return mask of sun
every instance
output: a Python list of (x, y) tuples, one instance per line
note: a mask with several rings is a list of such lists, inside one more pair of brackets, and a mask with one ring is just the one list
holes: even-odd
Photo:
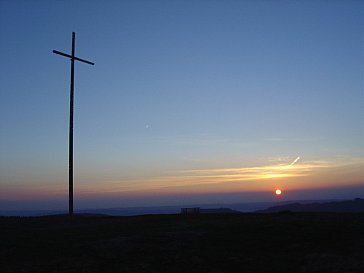
[(278, 189), (276, 189), (275, 192), (276, 195), (279, 196), (282, 194), (282, 190)]

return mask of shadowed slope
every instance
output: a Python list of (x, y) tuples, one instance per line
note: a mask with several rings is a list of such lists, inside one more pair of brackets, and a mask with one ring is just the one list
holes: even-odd
[(364, 227), (364, 214), (316, 213), (293, 213), (289, 214), (210, 214), (189, 216), (175, 215), (157, 215), (130, 217), (75, 217), (71, 222), (66, 216), (29, 218), (5, 217), (0, 218), (2, 230), (0, 237), (0, 272), (7, 272), (178, 272), (288, 272), (363, 272), (364, 266), (364, 240), (362, 231)]

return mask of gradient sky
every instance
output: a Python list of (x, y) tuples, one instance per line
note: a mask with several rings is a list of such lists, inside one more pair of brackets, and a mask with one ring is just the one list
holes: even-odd
[(76, 31), (76, 56), (96, 62), (95, 67), (77, 62), (75, 76), (75, 208), (99, 207), (165, 205), (183, 205), (197, 203), (272, 201), (274, 188), (282, 188), (284, 193), (280, 200), (364, 197), (363, 158), (363, 73), (364, 1), (358, 1), (70, 1), (14, 1), (0, 0), (0, 204), (3, 209), (67, 208), (68, 174), (68, 134), (70, 61), (52, 53), (52, 49), (71, 52), (71, 32)]

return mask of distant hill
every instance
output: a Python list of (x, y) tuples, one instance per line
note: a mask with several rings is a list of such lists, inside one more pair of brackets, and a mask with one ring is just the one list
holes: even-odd
[(258, 210), (257, 212), (263, 213), (282, 212), (286, 211), (299, 212), (364, 212), (364, 199), (358, 198), (352, 200), (343, 201), (329, 202), (321, 203), (317, 202), (305, 204), (297, 203), (282, 205), (270, 207), (266, 209), (262, 210)]
[[(108, 208), (100, 208), (78, 209), (74, 210), (76, 214), (81, 215), (83, 214), (90, 215), (129, 216), (159, 214), (179, 214), (182, 207), (200, 207), (200, 213), (227, 213), (250, 212), (257, 212), (255, 211), (264, 212), (267, 208), (271, 209), (274, 205), (274, 208), (281, 208), (277, 211), (286, 210), (290, 210), (295, 211), (292, 209), (287, 209), (283, 207), (292, 205), (296, 206), (318, 204), (337, 202), (348, 202), (341, 200), (290, 200), (288, 201), (261, 202), (241, 203), (226, 203), (204, 204), (188, 204), (169, 206), (132, 207)], [(21, 216), (25, 217), (67, 214), (67, 210), (2, 210), (0, 207), (0, 216)], [(322, 212), (327, 210), (318, 210)]]
[[(253, 203), (245, 203), (223, 204), (195, 204), (168, 206), (133, 207), (107, 208), (76, 209), (74, 213), (81, 214), (90, 214), (116, 216), (131, 216), (151, 214), (179, 214), (182, 207), (198, 207), (201, 209), (200, 213), (226, 213), (251, 212), (261, 209), (267, 208), (277, 202), (257, 202)], [(67, 214), (67, 210), (0, 210), (0, 216), (37, 216), (54, 215)]]
[(215, 208), (217, 209), (212, 208), (210, 209), (200, 209), (200, 213), (209, 214), (217, 213), (216, 214), (222, 213), (227, 214), (225, 213), (232, 214), (241, 213), (241, 212), (234, 210), (233, 210), (229, 208)]

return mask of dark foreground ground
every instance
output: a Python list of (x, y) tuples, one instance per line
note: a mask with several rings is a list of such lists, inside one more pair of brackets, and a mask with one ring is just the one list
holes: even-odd
[(165, 272), (171, 273), (238, 272), (290, 272), (331, 272), (346, 273), (355, 272), (360, 273), (364, 272), (364, 213), (278, 213), (276, 214), (225, 214), (188, 216), (172, 215), (158, 215), (131, 217), (77, 217), (71, 221), (64, 217), (16, 218), (0, 218), (0, 272), (77, 272), (81, 273), (98, 272), (146, 272), (150, 273)]

